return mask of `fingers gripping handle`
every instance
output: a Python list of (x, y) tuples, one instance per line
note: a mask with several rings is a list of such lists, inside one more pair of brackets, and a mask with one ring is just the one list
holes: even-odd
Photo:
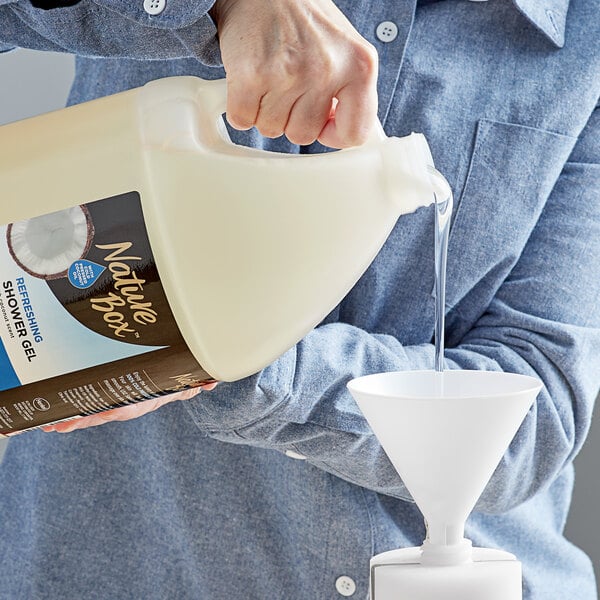
[[(231, 151), (231, 144), (222, 116), (226, 112), (227, 98), (227, 85), (225, 79), (205, 80), (195, 77), (180, 76), (160, 79), (150, 82), (138, 90), (138, 104), (141, 134), (144, 144), (165, 149), (182, 150), (199, 150), (204, 147), (214, 150)], [(387, 138), (381, 125), (377, 120), (364, 146), (380, 144)]]
[[(197, 102), (202, 111), (203, 118), (201, 127), (205, 136), (217, 142), (223, 140), (223, 135), (226, 131), (221, 116), (226, 112), (227, 98), (227, 86), (225, 78), (211, 81), (205, 80), (199, 80), (198, 91), (199, 92)], [(365, 143), (375, 144), (379, 144), (387, 138), (382, 125), (378, 118), (376, 121)], [(226, 132), (225, 139), (227, 139)]]
[[(202, 114), (207, 117), (207, 121), (202, 123), (202, 128), (206, 135), (212, 139), (215, 134), (220, 141), (223, 137), (223, 132), (221, 129), (223, 125), (221, 115), (226, 112), (227, 98), (227, 87), (225, 79), (211, 81), (203, 80), (199, 80), (199, 88), (198, 104), (202, 110)], [(365, 143), (375, 144), (379, 144), (387, 138), (382, 125), (378, 118), (375, 123)]]

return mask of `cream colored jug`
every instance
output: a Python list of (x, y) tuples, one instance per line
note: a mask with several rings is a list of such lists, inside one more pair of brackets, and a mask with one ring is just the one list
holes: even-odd
[[(245, 148), (230, 143), (221, 117), (226, 105), (225, 81), (205, 81), (191, 77), (173, 77), (152, 82), (142, 87), (2, 127), (0, 131), (0, 223), (7, 224), (7, 246), (0, 258), (4, 279), (14, 283), (0, 298), (12, 329), (0, 329), (6, 362), (13, 366), (12, 380), (0, 381), (0, 391), (135, 355), (147, 358), (169, 344), (143, 341), (145, 332), (167, 326), (156, 306), (149, 301), (144, 256), (133, 246), (126, 246), (126, 227), (109, 243), (99, 241), (99, 224), (90, 215), (96, 201), (118, 197), (104, 212), (119, 226), (119, 213), (132, 192), (138, 194), (151, 251), (175, 323), (192, 355), (210, 379), (235, 380), (259, 371), (299, 341), (342, 299), (376, 256), (399, 216), (434, 202), (434, 189), (446, 183), (434, 172), (427, 143), (421, 134), (389, 139), (381, 133), (363, 146), (327, 154), (295, 156)], [(51, 325), (58, 320), (62, 287), (83, 290), (79, 307), (89, 300), (93, 316), (105, 318), (86, 343), (77, 342), (78, 333), (58, 335), (50, 348)], [(114, 358), (104, 349), (99, 357), (81, 358), (96, 342), (118, 348)], [(30, 352), (14, 343), (22, 328), (31, 340)], [(67, 354), (69, 346), (80, 347), (72, 359), (56, 360), (56, 353)], [(103, 277), (102, 299), (88, 298)], [(45, 267), (30, 253), (55, 256)], [(53, 287), (53, 295), (46, 302), (36, 290)], [(11, 312), (14, 305), (24, 323), (21, 329)], [(119, 378), (93, 374), (115, 386)], [(50, 221), (33, 218), (60, 210)], [(51, 241), (47, 230), (64, 232)], [(45, 344), (53, 360), (41, 358)], [(186, 386), (183, 366), (177, 384)], [(68, 319), (83, 320), (74, 308)], [(35, 330), (44, 341), (35, 344)]]

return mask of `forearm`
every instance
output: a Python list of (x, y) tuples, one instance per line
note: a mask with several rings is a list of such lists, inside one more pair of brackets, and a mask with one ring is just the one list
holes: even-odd
[(346, 390), (346, 383), (355, 376), (382, 371), (431, 368), (434, 349), (428, 345), (404, 348), (391, 336), (373, 336), (351, 325), (336, 323), (319, 327), (306, 336), (303, 340), (269, 367), (255, 376), (233, 383), (221, 383), (214, 392), (198, 396), (186, 404), (199, 427), (209, 435), (223, 441), (252, 445), (284, 452), (292, 451), (307, 457), (309, 462), (349, 481), (389, 495), (410, 499), (403, 484), (380, 447), (355, 403)]
[[(235, 384), (223, 384), (214, 392), (198, 396), (188, 404), (194, 418), (203, 431), (223, 441), (252, 445), (284, 452), (290, 450), (305, 456), (312, 464), (354, 483), (387, 495), (409, 499), (407, 491), (345, 388), (351, 378), (374, 372), (433, 368), (434, 347), (430, 344), (406, 347), (388, 336), (373, 336), (350, 325), (334, 324), (318, 328), (272, 366), (257, 376)], [(596, 389), (592, 378), (582, 379), (579, 372), (566, 365), (567, 373), (557, 372), (554, 353), (562, 353), (565, 346), (571, 348), (573, 360), (589, 366), (589, 343), (599, 345), (600, 334), (584, 334), (576, 328), (560, 328), (546, 323), (554, 333), (540, 346), (541, 331), (537, 334), (508, 325), (502, 328), (481, 326), (460, 346), (447, 351), (447, 367), (453, 369), (501, 370), (540, 376), (548, 387), (540, 395), (478, 505), (479, 510), (501, 512), (525, 500), (551, 481), (580, 445), (585, 435)], [(572, 401), (579, 407), (576, 423), (571, 408)]]

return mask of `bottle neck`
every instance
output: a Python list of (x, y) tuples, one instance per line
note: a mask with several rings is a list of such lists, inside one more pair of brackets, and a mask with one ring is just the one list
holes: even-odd
[(421, 548), (421, 563), (429, 565), (456, 565), (471, 562), (472, 558), (472, 546), (471, 541), (464, 538), (464, 522), (449, 524), (438, 526), (430, 521), (426, 521), (427, 529), (427, 536)]
[(421, 548), (421, 564), (431, 566), (446, 566), (466, 564), (472, 561), (472, 545), (470, 540), (463, 538), (457, 542), (452, 544), (440, 544), (432, 543), (429, 539), (425, 540)]

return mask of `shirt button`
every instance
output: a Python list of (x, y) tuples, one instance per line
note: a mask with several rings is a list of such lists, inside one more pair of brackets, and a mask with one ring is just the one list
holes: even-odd
[(303, 455), (299, 453), (295, 452), (291, 450), (286, 450), (285, 453), (286, 456), (299, 460), (306, 460), (306, 456)]
[(143, 7), (146, 13), (150, 15), (157, 15), (163, 12), (165, 8), (166, 4), (166, 0), (144, 0)]
[(353, 579), (347, 576), (341, 576), (337, 578), (335, 583), (336, 589), (339, 594), (345, 597), (351, 596), (355, 593), (356, 589), (356, 585)]
[(395, 40), (398, 34), (398, 28), (396, 24), (390, 21), (384, 21), (379, 24), (376, 29), (376, 35), (379, 40), (385, 43), (391, 42)]

